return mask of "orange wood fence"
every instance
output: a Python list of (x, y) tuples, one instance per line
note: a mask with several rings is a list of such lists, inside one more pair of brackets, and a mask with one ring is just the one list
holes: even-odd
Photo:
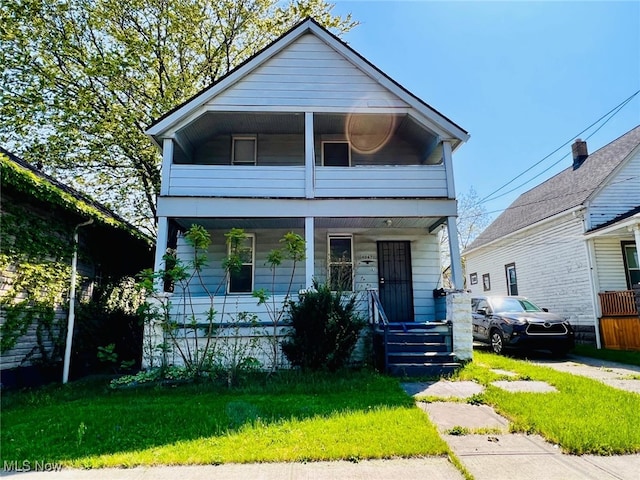
[(599, 293), (602, 315), (600, 322), (601, 336), (604, 348), (622, 350), (633, 350), (640, 351), (640, 314), (636, 302), (634, 291), (625, 291), (605, 292)]

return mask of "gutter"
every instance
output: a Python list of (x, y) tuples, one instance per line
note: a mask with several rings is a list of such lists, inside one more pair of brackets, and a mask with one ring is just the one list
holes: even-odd
[(75, 289), (77, 270), (78, 233), (78, 229), (93, 223), (93, 219), (89, 219), (88, 221), (78, 224), (74, 230), (73, 245), (74, 250), (72, 259), (72, 263), (69, 308), (67, 331), (63, 370), (63, 376), (62, 383), (66, 384), (68, 381), (73, 334), (75, 319)]

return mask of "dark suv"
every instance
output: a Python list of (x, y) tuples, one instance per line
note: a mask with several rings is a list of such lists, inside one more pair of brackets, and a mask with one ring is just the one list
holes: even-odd
[(472, 298), (473, 336), (475, 341), (489, 344), (495, 353), (502, 353), (505, 348), (511, 347), (525, 349), (542, 349), (549, 350), (555, 355), (564, 355), (574, 347), (575, 340), (573, 328), (567, 320), (559, 316), (537, 306), (525, 297), (507, 296), (485, 296)]

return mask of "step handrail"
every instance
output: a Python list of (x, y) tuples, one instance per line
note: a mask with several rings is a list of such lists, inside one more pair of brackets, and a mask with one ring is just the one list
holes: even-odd
[(369, 324), (373, 326), (380, 326), (386, 329), (389, 323), (385, 312), (379, 297), (378, 291), (375, 289), (368, 289), (369, 305)]

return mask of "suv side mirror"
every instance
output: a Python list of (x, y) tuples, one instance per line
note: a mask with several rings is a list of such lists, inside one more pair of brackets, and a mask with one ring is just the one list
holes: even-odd
[(486, 308), (480, 308), (475, 312), (480, 315), (487, 316), (487, 312), (488, 313)]
[(544, 307), (542, 309), (543, 312), (549, 312), (549, 309)]

